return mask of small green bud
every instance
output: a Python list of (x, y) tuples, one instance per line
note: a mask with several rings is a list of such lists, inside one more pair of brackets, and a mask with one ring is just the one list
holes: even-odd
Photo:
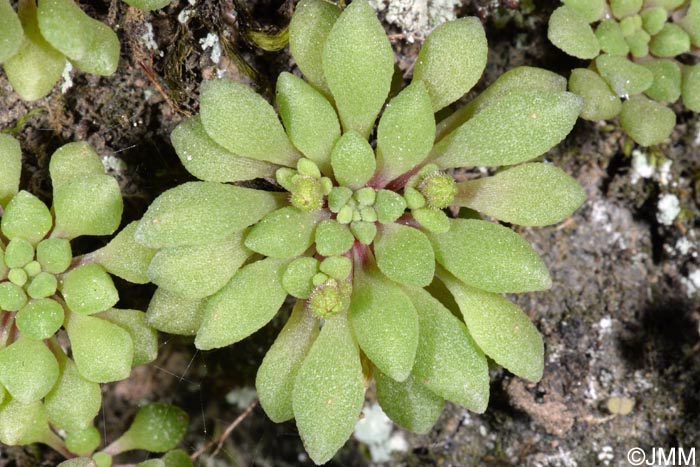
[(108, 454), (102, 452), (98, 452), (93, 455), (92, 458), (95, 462), (97, 465), (97, 467), (111, 467), (112, 465), (112, 456)]
[(72, 453), (80, 455), (86, 455), (94, 451), (99, 446), (101, 439), (99, 432), (94, 426), (90, 426), (82, 430), (68, 433), (65, 439), (66, 446)]
[(414, 188), (408, 187), (404, 189), (404, 198), (406, 202), (407, 207), (412, 210), (421, 208), (426, 205), (426, 200), (422, 193)]
[(627, 43), (633, 56), (637, 58), (647, 56), (649, 52), (649, 43), (651, 36), (647, 32), (642, 29), (639, 29), (625, 39)]
[(34, 249), (30, 243), (22, 238), (14, 238), (9, 243), (5, 251), (5, 262), (8, 268), (22, 268), (34, 258)]
[(370, 206), (366, 206), (368, 207), (363, 207), (360, 209), (361, 219), (362, 221), (369, 222), (374, 222), (378, 221), (377, 214), (374, 208)]
[(320, 179), (321, 187), (322, 191), (325, 196), (329, 196), (332, 191), (333, 187), (333, 183), (331, 179), (327, 177), (323, 177)]
[(350, 224), (350, 228), (354, 235), (357, 240), (361, 243), (365, 245), (371, 244), (374, 239), (376, 235), (377, 231), (376, 225), (374, 223), (359, 221), (355, 221)]
[(57, 274), (64, 272), (70, 266), (72, 259), (72, 251), (71, 246), (68, 240), (60, 238), (50, 238), (40, 242), (37, 247), (37, 259), (45, 271), (50, 273)]
[(644, 0), (610, 0), (610, 6), (613, 13), (615, 17), (619, 19), (622, 18), (637, 14), (641, 8)]
[(304, 299), (309, 297), (314, 287), (312, 280), (319, 270), (319, 262), (315, 258), (307, 257), (301, 257), (292, 261), (286, 269), (282, 277), (282, 286), (288, 293), (295, 297)]
[(26, 265), (25, 265), (24, 269), (27, 274), (29, 277), (33, 277), (40, 273), (41, 271), (41, 266), (39, 262), (35, 260), (36, 261), (32, 261)]
[(352, 221), (354, 222), (358, 222), (362, 220), (362, 217), (360, 211), (357, 207), (354, 207), (353, 210), (353, 214)]
[(434, 209), (442, 209), (450, 206), (453, 202), (457, 191), (456, 184), (452, 176), (444, 173), (435, 172), (422, 180), (418, 187), (419, 190), (425, 198), (427, 206)]
[(293, 184), (292, 180), (298, 174), (296, 170), (286, 167), (282, 167), (275, 172), (275, 177), (278, 184), (288, 191), (292, 191)]
[(291, 205), (302, 211), (309, 212), (318, 210), (323, 207), (324, 197), (319, 180), (309, 175), (303, 175), (294, 177), (291, 192)]
[(628, 37), (635, 33), (637, 29), (635, 24), (634, 17), (626, 17), (620, 21), (620, 27), (624, 36)]
[(345, 204), (338, 212), (336, 219), (338, 223), (343, 224), (349, 224), (353, 219), (354, 208)]
[(663, 27), (667, 19), (667, 11), (663, 7), (657, 6), (658, 7), (647, 8), (641, 12), (641, 16), (644, 30), (651, 35), (657, 34)]
[(421, 226), (430, 231), (436, 233), (444, 233), (448, 231), (450, 227), (449, 219), (443, 211), (427, 208), (422, 208), (411, 211), (414, 218)]
[(22, 287), (26, 284), (28, 277), (27, 273), (22, 269), (18, 268), (14, 268), (10, 270), (8, 275), (8, 279), (14, 284), (20, 287)]
[(347, 279), (351, 272), (352, 268), (352, 262), (347, 256), (333, 256), (327, 258), (320, 264), (320, 271), (337, 280), (340, 281)]
[(26, 294), (22, 288), (10, 282), (0, 283), (0, 310), (7, 311), (17, 311), (21, 309), (27, 301)]
[(355, 191), (354, 196), (355, 200), (362, 206), (372, 206), (376, 199), (376, 192), (373, 188), (369, 187), (365, 187)]
[(330, 279), (328, 275), (324, 273), (319, 272), (313, 276), (312, 281), (312, 282), (315, 288), (323, 284)]
[(353, 193), (349, 188), (345, 187), (333, 187), (328, 197), (328, 204), (329, 208), (332, 212), (337, 213), (345, 206), (352, 197)]
[(46, 272), (41, 272), (35, 276), (27, 288), (27, 292), (31, 298), (38, 299), (48, 297), (56, 293), (57, 285), (57, 280), (55, 276)]
[(38, 339), (48, 339), (56, 333), (63, 323), (64, 319), (64, 309), (59, 303), (51, 299), (45, 298), (38, 300), (33, 300), (23, 307), (16, 316), (16, 322), (19, 329), (24, 333)]
[(312, 160), (305, 158), (301, 158), (297, 163), (297, 169), (299, 174), (309, 176), (317, 179), (321, 179), (321, 173), (317, 165)]
[(406, 208), (406, 202), (402, 196), (392, 191), (386, 190), (379, 190), (377, 193), (377, 197), (374, 206), (378, 221), (385, 224), (394, 222), (403, 214)]
[(316, 248), (319, 254), (325, 256), (330, 256), (341, 255), (350, 249), (354, 242), (354, 238), (347, 226), (331, 219), (320, 221), (315, 233), (315, 238)]
[(343, 311), (347, 310), (350, 304), (350, 298), (352, 289), (350, 283), (344, 281), (339, 284), (336, 280), (331, 279), (326, 282), (316, 287), (312, 293), (307, 303), (308, 310), (320, 318), (327, 318)]

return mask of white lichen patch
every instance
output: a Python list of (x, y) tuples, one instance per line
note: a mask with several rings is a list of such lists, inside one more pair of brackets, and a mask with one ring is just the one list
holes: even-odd
[(218, 36), (210, 31), (205, 38), (200, 39), (199, 43), (203, 51), (205, 51), (211, 48), (211, 59), (214, 64), (219, 64), (221, 57), (222, 52)]
[(660, 224), (669, 226), (673, 224), (673, 222), (681, 211), (678, 197), (673, 194), (664, 194), (660, 196), (657, 206), (658, 210), (656, 216), (657, 220)]
[(649, 179), (655, 174), (655, 167), (649, 161), (647, 154), (636, 148), (632, 153), (632, 158), (630, 180), (631, 184), (636, 184), (641, 179)]
[(124, 172), (127, 168), (127, 164), (121, 159), (115, 156), (109, 155), (102, 158), (102, 163), (104, 168), (107, 173), (117, 178), (121, 178)]
[(614, 454), (612, 446), (603, 446), (598, 453), (598, 460), (602, 462), (603, 465), (609, 465), (614, 459)]
[(140, 43), (148, 50), (157, 51), (158, 49), (158, 45), (155, 39), (153, 28), (152, 24), (149, 22), (144, 23), (145, 31), (139, 38)]
[(415, 37), (424, 38), (437, 26), (447, 21), (455, 19), (455, 8), (461, 4), (459, 0), (370, 0), (370, 5), (377, 11), (383, 11), (387, 22), (396, 26), (405, 34), (408, 41), (412, 42)]
[(178, 15), (177, 19), (180, 24), (186, 24), (189, 20), (190, 18), (194, 16), (196, 10), (192, 9), (184, 8)]
[(687, 278), (681, 278), (681, 282), (686, 288), (687, 293), (688, 297), (692, 297), (696, 295), (700, 290), (700, 268), (690, 273)]
[(72, 87), (74, 83), (73, 83), (71, 75), (71, 71), (74, 69), (70, 61), (66, 60), (65, 66), (62, 75), (63, 82), (61, 85), (61, 93), (64, 94)]
[(369, 448), (373, 462), (388, 462), (391, 458), (391, 452), (406, 452), (409, 446), (400, 431), (392, 435), (393, 427), (393, 423), (383, 411), (377, 403), (370, 405), (365, 405), (363, 411), (364, 417), (357, 422), (354, 433), (354, 437), (361, 442), (366, 444)]
[(226, 394), (225, 398), (227, 402), (231, 405), (235, 406), (242, 410), (246, 408), (257, 399), (257, 395), (256, 390), (251, 387), (245, 387), (237, 388), (232, 390)]

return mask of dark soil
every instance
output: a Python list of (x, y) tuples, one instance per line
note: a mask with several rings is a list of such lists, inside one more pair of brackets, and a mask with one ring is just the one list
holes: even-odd
[[(527, 311), (544, 337), (546, 350), (544, 379), (531, 385), (496, 367), (492, 372), (491, 404), (481, 416), (449, 404), (435, 427), (425, 436), (400, 431), (408, 443), (408, 451), (395, 453), (391, 465), (494, 466), (624, 466), (630, 448), (700, 448), (700, 295), (689, 286), (688, 275), (699, 268), (697, 220), (700, 213), (700, 118), (677, 107), (678, 124), (670, 142), (655, 149), (657, 155), (672, 162), (669, 183), (632, 179), (630, 142), (615, 126), (580, 121), (568, 139), (544, 157), (576, 177), (588, 192), (588, 200), (570, 220), (552, 227), (520, 230), (549, 265), (554, 283), (552, 290), (512, 298)], [(52, 151), (69, 141), (86, 140), (103, 156), (115, 157), (114, 171), (127, 201), (123, 225), (141, 216), (152, 199), (162, 191), (192, 178), (181, 166), (169, 142), (169, 132), (183, 119), (196, 112), (199, 83), (221, 70), (229, 77), (246, 81), (270, 99), (278, 72), (296, 69), (287, 51), (265, 52), (245, 41), (250, 28), (275, 33), (287, 24), (292, 2), (221, 0), (199, 0), (187, 25), (177, 22), (177, 15), (190, 6), (186, 0), (175, 1), (161, 12), (143, 13), (114, 0), (80, 3), (90, 13), (116, 29), (123, 47), (119, 71), (106, 79), (72, 71), (73, 86), (62, 94), (59, 86), (45, 99), (30, 103), (20, 101), (0, 72), (0, 129), (17, 128), (24, 155), (23, 185), (48, 200), (51, 193), (47, 164)], [(176, 403), (189, 412), (192, 421), (183, 448), (192, 453), (217, 437), (247, 406), (246, 394), (253, 386), (256, 368), (285, 320), (281, 316), (251, 338), (224, 350), (201, 353), (185, 338), (163, 335), (160, 355), (156, 363), (135, 369), (130, 380), (104, 386), (104, 408), (96, 423), (110, 441), (120, 434), (140, 405), (151, 400)], [(520, 65), (539, 66), (565, 74), (578, 64), (555, 49), (546, 40), (546, 20), (558, 1), (547, 0), (525, 16), (516, 1), (464, 0), (459, 15), (479, 15), (486, 28), (491, 50), (487, 70), (475, 90), (480, 91), (507, 69)], [(256, 406), (215, 452), (211, 448), (196, 461), (199, 466), (277, 466), (309, 464), (293, 423), (275, 424)], [(62, 459), (45, 447), (0, 447), (0, 467), (54, 466)], [(401, 30), (384, 23), (392, 37), (402, 71), (407, 77), (420, 45), (401, 38)], [(336, 465), (368, 465), (371, 461), (367, 446), (351, 439), (332, 462)], [(664, 192), (677, 195), (683, 210), (672, 226), (661, 225), (657, 219), (657, 201)], [(120, 283), (123, 299), (118, 306), (145, 309), (152, 289)], [(200, 43), (210, 32), (219, 35), (224, 53), (218, 65), (212, 61), (212, 49), (202, 50)], [(634, 402), (628, 414), (611, 413), (607, 401), (620, 397)], [(151, 27), (157, 49), (143, 39)], [(128, 460), (142, 461), (146, 454)]]

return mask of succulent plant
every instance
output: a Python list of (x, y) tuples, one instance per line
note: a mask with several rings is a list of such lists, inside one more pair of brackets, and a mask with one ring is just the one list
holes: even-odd
[[(147, 283), (146, 269), (155, 252), (133, 242), (136, 223), (130, 224), (102, 249), (74, 258), (71, 240), (85, 235), (102, 236), (111, 234), (119, 227), (123, 206), (119, 186), (115, 179), (105, 174), (100, 158), (87, 143), (72, 143), (62, 146), (52, 156), (49, 167), (53, 189), (53, 205), (51, 210), (36, 196), (19, 188), (21, 168), (21, 152), (19, 144), (10, 136), (0, 134), (0, 317), (0, 442), (10, 445), (20, 445), (38, 442), (48, 444), (61, 452), (88, 453), (97, 447), (99, 435), (91, 423), (101, 407), (100, 384), (120, 380), (129, 376), (132, 367), (152, 361), (157, 353), (157, 333), (145, 324), (144, 312), (113, 308), (120, 299), (109, 272), (135, 283)], [(67, 433), (65, 440), (55, 434), (54, 429)], [(61, 329), (65, 330), (68, 340), (56, 336)], [(64, 346), (67, 341), (70, 346), (70, 358)], [(86, 436), (90, 443), (76, 442)]]
[(550, 18), (548, 36), (553, 44), (568, 54), (583, 59), (593, 59), (589, 68), (577, 68), (572, 71), (569, 81), (569, 89), (585, 99), (581, 117), (588, 120), (607, 120), (619, 115), (621, 126), (634, 141), (643, 146), (659, 144), (669, 137), (675, 125), (675, 113), (666, 106), (681, 98), (686, 109), (695, 112), (700, 111), (700, 65), (687, 65), (676, 59), (684, 53), (696, 54), (700, 45), (700, 0), (563, 0), (564, 5), (556, 9)]
[[(23, 100), (33, 101), (46, 96), (62, 76), (68, 62), (81, 71), (104, 76), (111, 75), (117, 68), (120, 52), (120, 45), (116, 34), (107, 25), (90, 17), (72, 0), (39, 0), (37, 5), (37, 0), (19, 0), (16, 13), (8, 0), (0, 0), (0, 61), (11, 85)], [(171, 0), (123, 0), (128, 4), (147, 10), (162, 8)]]
[[(477, 211), (501, 221), (529, 226), (553, 224), (569, 216), (584, 200), (584, 192), (573, 179), (549, 163), (529, 162), (551, 148), (568, 134), (582, 109), (581, 98), (565, 91), (566, 79), (545, 70), (523, 67), (504, 74), (483, 93), (436, 126), (435, 113), (461, 98), (478, 80), (486, 64), (487, 42), (479, 20), (467, 17), (438, 26), (426, 40), (416, 62), (411, 83), (386, 102), (395, 70), (392, 48), (378, 19), (366, 0), (355, 0), (344, 11), (322, 0), (302, 0), (289, 25), (290, 51), (307, 81), (285, 71), (278, 77), (276, 102), (283, 125), (271, 105), (245, 84), (225, 79), (206, 81), (201, 87), (200, 114), (180, 124), (170, 136), (185, 169), (201, 180), (174, 187), (155, 199), (135, 229), (135, 241), (157, 250), (147, 274), (158, 287), (147, 311), (147, 323), (167, 333), (194, 335), (198, 349), (215, 349), (240, 341), (269, 323), (290, 295), (296, 300), (291, 315), (261, 365), (256, 382), (261, 405), (274, 422), (295, 419), (307, 451), (316, 463), (328, 461), (350, 436), (363, 406), (364, 390), (374, 376), (379, 402), (392, 419), (410, 430), (427, 432), (448, 400), (480, 413), (486, 409), (489, 393), (487, 356), (517, 375), (536, 382), (544, 371), (542, 338), (525, 314), (502, 294), (547, 289), (552, 283), (545, 265), (528, 243), (506, 226), (481, 218)], [(459, 167), (511, 167), (492, 176), (456, 182), (451, 169)], [(449, 208), (465, 207), (457, 218)]]

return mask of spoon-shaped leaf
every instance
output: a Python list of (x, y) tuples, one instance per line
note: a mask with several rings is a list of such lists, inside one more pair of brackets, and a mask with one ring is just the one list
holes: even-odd
[(102, 266), (110, 273), (120, 277), (133, 283), (144, 284), (149, 282), (149, 278), (147, 274), (148, 267), (156, 252), (155, 249), (148, 248), (136, 242), (134, 237), (138, 224), (137, 220), (129, 224), (123, 229), (104, 247), (96, 251), (90, 255), (94, 261)]
[(581, 59), (593, 59), (599, 54), (600, 46), (597, 38), (587, 19), (581, 15), (574, 9), (566, 5), (563, 5), (555, 10), (552, 14), (550, 18), (547, 37), (554, 45), (568, 54)]
[(271, 163), (239, 156), (229, 151), (215, 142), (206, 132), (199, 116), (195, 116), (179, 124), (172, 132), (170, 137), (174, 148), (183, 165), (189, 172), (200, 180), (216, 182), (228, 182), (241, 181), (273, 176), (277, 166)]
[(700, 112), (700, 64), (690, 66), (692, 65), (683, 66), (682, 71), (682, 85), (681, 90), (683, 103), (686, 109), (695, 112)]
[(0, 351), (0, 382), (16, 400), (27, 403), (39, 400), (49, 392), (58, 378), (59, 374), (59, 366), (53, 354), (42, 341), (23, 335), (13, 343)]
[(626, 97), (641, 93), (651, 86), (653, 81), (653, 76), (652, 72), (643, 66), (631, 61), (627, 57), (603, 54), (599, 56), (595, 61), (596, 66), (598, 71), (601, 76), (620, 97)]
[(326, 319), (324, 325), (312, 346), (300, 369), (295, 382), (292, 397), (294, 415), (299, 432), (307, 452), (315, 463), (322, 464), (328, 461), (347, 440), (352, 433), (361, 411), (364, 399), (363, 378), (359, 352), (353, 336), (346, 314), (342, 313)]
[(454, 204), (470, 208), (509, 223), (530, 226), (542, 226), (557, 223), (571, 215), (586, 199), (585, 191), (576, 181), (560, 169), (550, 164), (528, 163), (511, 168), (493, 176), (457, 183), (458, 191)]
[(227, 346), (249, 336), (269, 322), (281, 307), (287, 295), (281, 284), (281, 276), (289, 261), (272, 258), (268, 258), (250, 264), (239, 270), (225, 287), (208, 299), (204, 307), (204, 318), (195, 340), (196, 347), (203, 350)]
[(681, 96), (681, 69), (677, 62), (673, 60), (663, 59), (650, 59), (642, 64), (653, 73), (653, 83), (645, 92), (646, 95), (657, 101), (674, 102)]
[(354, 279), (350, 310), (350, 318), (355, 336), (361, 348), (368, 358), (385, 374), (398, 381), (406, 380), (413, 367), (418, 343), (418, 319), (415, 308), (399, 286), (385, 278), (377, 269), (368, 271), (356, 270)]
[(23, 402), (19, 400), (13, 399), (0, 407), (0, 442), (10, 446), (19, 445), (27, 445), (38, 442), (44, 442), (56, 436), (50, 431), (45, 410), (43, 405), (40, 401), (28, 402)]
[(148, 325), (160, 331), (172, 334), (185, 335), (195, 335), (202, 323), (203, 315), (202, 301), (195, 299), (187, 299), (175, 293), (173, 293), (161, 288), (157, 288), (150, 302), (146, 315), (146, 321)]
[(357, 190), (366, 184), (375, 173), (376, 164), (374, 152), (366, 139), (356, 131), (350, 130), (345, 133), (336, 143), (331, 154), (331, 163), (334, 175), (339, 184), (352, 190)]
[(22, 26), (18, 17), (8, 0), (0, 0), (0, 64), (4, 62), (9, 58), (16, 54), (22, 43), (24, 37)]
[(420, 80), (424, 81), (431, 99), (434, 113), (454, 102), (468, 92), (479, 79), (486, 65), (488, 47), (483, 27), (478, 19), (474, 17), (469, 17), (443, 23), (432, 31), (426, 39), (421, 49), (414, 68), (414, 80)]
[(189, 299), (199, 299), (211, 295), (227, 284), (233, 275), (252, 253), (242, 244), (243, 234), (238, 232), (223, 241), (197, 245), (173, 247), (160, 249), (155, 255), (148, 269), (148, 276), (153, 283), (160, 287)]
[(318, 320), (311, 313), (306, 310), (306, 303), (298, 300), (289, 319), (264, 358), (258, 370), (255, 385), (261, 405), (270, 419), (277, 423), (283, 422), (293, 418), (292, 394), (298, 372), (319, 332)]
[[(18, 141), (6, 134), (0, 134), (0, 166), (4, 167), (0, 174), (0, 206), (7, 206), (8, 203), (17, 192), (19, 187), (21, 171), (21, 149)], [(4, 0), (6, 4), (8, 0)]]
[(599, 74), (589, 69), (577, 68), (572, 71), (569, 81), (569, 90), (583, 98), (583, 108), (581, 112), (581, 118), (594, 121), (613, 118), (620, 113), (621, 107), (621, 100), (610, 88), (608, 84), (603, 80)]
[(242, 83), (225, 79), (217, 79), (203, 82), (201, 89), (200, 102), (201, 121), (208, 135), (217, 143), (233, 153), (248, 158), (265, 161), (280, 165), (295, 166), (299, 155), (291, 144), (272, 106), (253, 90)]
[(61, 352), (57, 354), (60, 361), (61, 373), (57, 383), (46, 397), (45, 402), (46, 412), (51, 423), (57, 427), (70, 432), (79, 431), (91, 426), (93, 420), (100, 410), (102, 401), (100, 388), (99, 384), (86, 380), (80, 373), (75, 363)]
[(511, 230), (498, 224), (474, 219), (453, 219), (448, 232), (443, 234), (432, 233), (428, 235), (433, 245), (437, 262), (463, 282), (477, 288), (498, 293), (516, 293), (548, 289), (551, 285), (551, 280), (547, 269), (542, 260), (526, 241)]
[(99, 264), (85, 264), (69, 271), (63, 278), (61, 286), (61, 291), (66, 304), (71, 311), (86, 315), (103, 311), (115, 305), (120, 298), (111, 278)]
[(498, 166), (515, 164), (529, 160), (540, 155), (560, 142), (572, 129), (582, 108), (582, 98), (567, 92), (558, 92), (530, 91), (510, 94), (494, 102), (444, 138), (434, 146), (430, 159), (442, 168), (449, 168), (467, 166)]
[(653, 101), (642, 95), (637, 95), (632, 97), (623, 103), (620, 115), (620, 122), (624, 130), (634, 141), (643, 146), (649, 146), (661, 143), (670, 137), (676, 122), (676, 117), (674, 112), (663, 104)]
[(474, 412), (481, 413), (486, 410), (489, 397), (489, 379), (487, 362), (481, 350), (477, 347), (464, 324), (428, 292), (421, 288), (407, 288), (403, 289), (413, 303), (418, 313), (420, 334), (415, 366), (412, 373), (418, 382), (442, 398), (458, 404)]
[(387, 182), (412, 169), (422, 162), (427, 156), (432, 147), (435, 135), (435, 121), (431, 108), (431, 100), (423, 81), (415, 80), (389, 102), (383, 113), (378, 125), (377, 136), (377, 167), (379, 175), (383, 181)]
[(324, 46), (322, 58), (324, 75), (335, 100), (344, 131), (354, 130), (367, 138), (382, 107), (388, 94), (394, 70), (394, 58), (391, 46), (384, 30), (375, 13), (366, 0), (359, 0), (350, 4), (340, 15), (328, 36)]
[(329, 92), (322, 65), (323, 48), (327, 37), (331, 30), (341, 11), (336, 5), (324, 0), (303, 0), (298, 3), (289, 25), (289, 38), (290, 52), (299, 68), (310, 83), (328, 94)]
[(251, 229), (245, 240), (245, 246), (250, 249), (266, 256), (278, 258), (290, 258), (301, 254), (313, 244), (313, 234), (318, 220), (313, 214), (305, 212), (293, 207), (289, 206), (270, 213)]
[(14, 196), (10, 202), (6, 205), (2, 218), (0, 220), (0, 227), (4, 236), (11, 240), (14, 238), (21, 238), (33, 244), (39, 242), (50, 231), (52, 224), (52, 219), (51, 214), (45, 204), (33, 195), (26, 191), (22, 190)]
[(461, 311), (470, 334), (480, 349), (497, 363), (518, 376), (537, 382), (542, 376), (544, 361), (544, 351), (542, 337), (530, 320), (519, 307), (502, 296), (470, 287), (446, 272), (438, 272), (439, 276), (453, 295)]
[(21, 332), (36, 339), (47, 339), (55, 334), (62, 325), (64, 320), (64, 311), (62, 306), (54, 300), (49, 298), (43, 298), (38, 300), (33, 300), (23, 307), (16, 316), (16, 325)]
[(97, 175), (104, 175), (104, 167), (99, 156), (88, 142), (73, 142), (62, 146), (55, 151), (52, 155), (49, 164), (49, 170), (53, 187), (54, 189), (73, 180), (84, 176)]
[(187, 429), (189, 418), (186, 412), (175, 406), (162, 403), (151, 403), (141, 408), (137, 413), (130, 427), (122, 436), (103, 451), (112, 455), (131, 450), (140, 449), (152, 452), (165, 452), (175, 447), (182, 439)]
[(73, 358), (81, 375), (88, 380), (99, 383), (104, 383), (126, 379), (130, 374), (133, 358), (133, 342), (128, 332), (117, 325), (96, 317), (82, 315), (78, 313), (70, 313), (68, 319), (66, 327), (71, 344)]
[(398, 382), (376, 370), (374, 374), (376, 382), (377, 399), (380, 405), (389, 418), (402, 427), (416, 433), (427, 433), (433, 426), (441, 414), (444, 407), (444, 402), (443, 398), (430, 391), (426, 385), (421, 382), (419, 378), (412, 374), (404, 381)]
[(145, 319), (145, 313), (141, 311), (129, 309), (116, 309), (112, 308), (97, 315), (103, 319), (117, 325), (128, 332), (133, 342), (133, 355), (132, 366), (136, 366), (152, 362), (157, 357), (158, 347), (158, 341), (157, 332), (146, 324)]
[[(189, 182), (166, 191), (153, 201), (139, 223), (135, 233), (136, 241), (150, 248), (158, 248), (199, 244), (223, 240), (234, 232), (238, 232), (257, 222), (268, 212), (276, 209), (284, 198), (268, 192), (211, 182)], [(246, 209), (250, 206), (255, 206), (255, 209)]]
[(374, 244), (377, 265), (384, 275), (390, 279), (401, 284), (423, 287), (431, 283), (434, 275), (435, 259), (431, 243), (423, 232), (413, 227), (393, 223), (387, 224), (379, 231), (379, 235)]
[(72, 60), (73, 65), (80, 70), (97, 75), (107, 76), (113, 74), (116, 70), (118, 65), (120, 53), (120, 43), (114, 31), (108, 26), (98, 21), (90, 22), (91, 36), (90, 43), (85, 54), (82, 58)]

